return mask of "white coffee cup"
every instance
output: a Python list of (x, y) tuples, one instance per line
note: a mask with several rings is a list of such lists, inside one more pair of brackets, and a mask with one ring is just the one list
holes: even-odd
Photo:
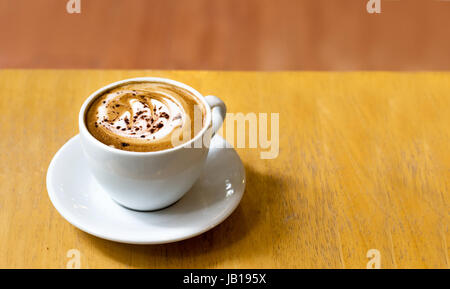
[[(89, 96), (82, 106), (79, 115), (79, 125), (82, 147), (92, 174), (99, 184), (110, 196), (114, 200), (123, 206), (134, 210), (145, 211), (155, 210), (164, 208), (178, 201), (193, 185), (201, 174), (208, 154), (210, 138), (222, 125), (226, 112), (226, 106), (220, 99), (214, 96), (208, 96), (204, 97), (194, 89), (182, 83), (170, 79), (151, 77), (143, 77), (119, 81), (106, 86), (98, 90)], [(203, 104), (206, 109), (206, 115), (204, 125), (199, 133), (191, 140), (179, 146), (169, 149), (151, 152), (139, 152), (125, 151), (110, 147), (96, 139), (89, 133), (85, 121), (86, 111), (93, 100), (110, 89), (129, 83), (147, 81), (165, 83), (183, 88), (195, 95)], [(198, 143), (201, 137), (203, 141), (200, 148), (194, 148), (193, 143)]]

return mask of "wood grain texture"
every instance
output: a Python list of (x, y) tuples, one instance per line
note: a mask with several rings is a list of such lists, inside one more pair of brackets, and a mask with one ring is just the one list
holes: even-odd
[(138, 69), (193, 69), (228, 70), (450, 70), (450, 38), (447, 31), (450, 26), (450, 3), (446, 1), (418, 0), (392, 1), (382, 0), (382, 13), (378, 15), (367, 14), (366, 7), (368, 0), (152, 0), (108, 0), (82, 1), (82, 14), (71, 15), (66, 12), (66, 0), (0, 0), (0, 68), (63, 68)]
[[(66, 268), (68, 250), (74, 248), (81, 251), (81, 268), (366, 268), (368, 249), (377, 249), (381, 252), (381, 268), (449, 268), (450, 104), (450, 73), (330, 73), (288, 72), (268, 73), (246, 72), (168, 71), (109, 71), (1, 70), (0, 79), (0, 268)], [(259, 149), (237, 149), (246, 169), (248, 184), (242, 202), (234, 213), (219, 226), (193, 239), (165, 245), (139, 246), (114, 243), (91, 236), (77, 229), (64, 220), (53, 207), (47, 195), (45, 180), (47, 167), (55, 152), (71, 137), (77, 133), (77, 113), (84, 99), (94, 90), (113, 81), (136, 76), (162, 76), (185, 82), (205, 94), (216, 94), (225, 101), (230, 112), (280, 113), (280, 154), (275, 160), (261, 160)]]

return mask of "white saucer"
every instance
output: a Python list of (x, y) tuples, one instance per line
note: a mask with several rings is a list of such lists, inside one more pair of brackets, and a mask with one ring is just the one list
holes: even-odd
[(234, 149), (225, 147), (226, 141), (220, 136), (214, 137), (211, 142), (211, 146), (203, 174), (190, 191), (179, 201), (173, 205), (163, 210), (151, 212), (140, 212), (129, 210), (115, 203), (97, 183), (89, 173), (81, 147), (79, 135), (70, 140), (57, 152), (49, 166), (47, 174), (47, 190), (52, 203), (60, 214), (69, 222), (78, 228), (88, 233), (104, 239), (125, 243), (138, 244), (159, 244), (178, 241), (198, 235), (214, 227), (226, 219), (237, 207), (243, 195), (245, 187), (245, 172), (243, 164)]

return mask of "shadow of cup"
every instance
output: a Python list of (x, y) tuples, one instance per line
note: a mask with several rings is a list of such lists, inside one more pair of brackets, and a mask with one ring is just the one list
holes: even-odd
[[(281, 236), (275, 237), (271, 235), (269, 212), (273, 212), (280, 208), (282, 199), (273, 194), (283, 193), (284, 183), (282, 179), (261, 173), (246, 165), (247, 186), (240, 204), (232, 214), (222, 223), (213, 229), (193, 238), (173, 243), (157, 245), (136, 245), (117, 243), (101, 239), (82, 232), (82, 238), (87, 239), (100, 251), (125, 267), (138, 268), (186, 268), (233, 267), (234, 262), (251, 266), (253, 262), (258, 256), (271, 253), (276, 243), (282, 241)], [(281, 223), (276, 220), (277, 225)]]

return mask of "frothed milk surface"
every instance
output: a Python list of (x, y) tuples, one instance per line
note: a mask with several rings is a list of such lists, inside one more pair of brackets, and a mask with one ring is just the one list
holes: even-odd
[[(89, 106), (86, 116), (86, 122), (89, 132), (97, 139), (105, 144), (122, 150), (144, 152), (163, 150), (174, 147), (172, 140), (173, 134), (185, 137), (180, 139), (182, 143), (187, 142), (195, 136), (194, 117), (202, 116), (200, 121), (204, 122), (205, 109), (200, 100), (190, 92), (180, 87), (158, 82), (138, 82), (117, 87), (97, 97)], [(196, 109), (201, 113), (195, 113)], [(177, 141), (176, 145), (181, 144)]]

